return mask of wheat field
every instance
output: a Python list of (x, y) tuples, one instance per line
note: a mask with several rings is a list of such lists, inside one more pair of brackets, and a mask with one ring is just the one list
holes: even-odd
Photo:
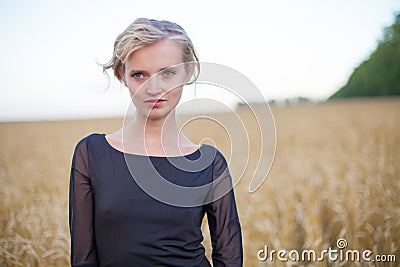
[[(397, 262), (387, 263), (326, 262), (296, 262), (297, 266), (399, 266), (400, 259), (400, 98), (385, 98), (380, 99), (351, 100), (322, 103), (272, 107), (276, 125), (277, 138), (275, 159), (267, 179), (257, 191), (251, 194), (247, 191), (250, 175), (254, 169), (256, 155), (251, 155), (249, 164), (235, 190), (237, 204), (242, 227), (245, 258), (244, 266), (290, 266), (289, 262), (273, 261), (259, 261), (256, 253), (266, 245), (271, 249), (301, 250), (310, 249), (320, 251), (329, 247), (336, 248), (338, 238), (346, 238), (349, 249), (371, 250), (374, 254), (395, 255)], [(121, 127), (123, 119), (106, 119), (47, 122), (0, 123), (0, 234), (0, 266), (69, 266), (68, 198), (69, 170), (74, 146), (79, 139), (93, 132), (112, 132)], [(207, 135), (229, 159), (232, 145), (238, 150), (247, 149), (247, 142), (229, 143), (229, 134), (214, 125), (206, 127), (207, 121), (184, 129), (185, 133), (194, 141), (199, 142)], [(247, 125), (250, 152), (261, 146), (252, 136), (252, 126)], [(233, 176), (240, 175), (239, 163), (232, 160), (229, 164)], [(237, 112), (245, 124), (251, 114), (246, 110), (238, 108)], [(214, 116), (227, 124), (233, 114), (218, 114)], [(210, 241), (204, 221), (205, 245), (210, 256)]]

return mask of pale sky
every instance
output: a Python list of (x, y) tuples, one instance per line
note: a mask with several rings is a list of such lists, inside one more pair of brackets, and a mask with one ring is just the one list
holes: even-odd
[[(137, 17), (145, 17), (171, 20), (181, 25), (189, 34), (202, 61), (222, 64), (239, 71), (253, 82), (267, 100), (301, 96), (319, 100), (327, 98), (345, 84), (353, 69), (364, 60), (375, 48), (384, 28), (393, 22), (395, 12), (400, 10), (400, 0), (321, 0), (214, 1), (95, 1), (27, 1), (18, 0), (14, 1), (0, 1), (0, 37), (0, 54), (2, 61), (0, 68), (0, 121), (61, 119), (76, 118), (122, 116), (129, 106), (129, 93), (113, 79), (107, 91), (107, 81), (96, 62), (104, 63), (111, 58), (114, 39)], [(218, 99), (218, 93), (204, 96)], [(194, 94), (187, 92), (189, 98)]]

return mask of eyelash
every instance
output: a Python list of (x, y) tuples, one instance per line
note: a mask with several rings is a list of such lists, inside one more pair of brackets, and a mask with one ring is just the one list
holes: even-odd
[(134, 78), (143, 78), (144, 76), (142, 72), (135, 72), (137, 73), (133, 73), (132, 76)]
[(177, 73), (171, 70), (164, 70), (163, 75), (166, 76), (172, 76), (173, 75)]

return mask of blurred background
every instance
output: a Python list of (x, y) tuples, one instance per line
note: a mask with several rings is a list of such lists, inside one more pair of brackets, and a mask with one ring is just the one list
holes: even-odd
[[(4, 63), (0, 66), (0, 120), (5, 121), (122, 116), (129, 105), (128, 92), (113, 78), (107, 91), (107, 80), (98, 64), (107, 62), (111, 58), (115, 39), (136, 17), (145, 17), (172, 20), (185, 28), (195, 45), (201, 61), (218, 63), (237, 70), (254, 82), (267, 100), (303, 97), (315, 100), (325, 100), (345, 85), (353, 70), (373, 52), (382, 38), (384, 28), (393, 24), (395, 11), (400, 10), (400, 4), (395, 0), (376, 1), (372, 0), (302, 1), (289, 0), (281, 1), (203, 1), (189, 4), (184, 1), (155, 1), (136, 3), (129, 1), (56, 1), (1, 1), (0, 55)], [(223, 99), (231, 97), (224, 92)], [(234, 104), (235, 100), (231, 98), (229, 103)]]
[[(240, 72), (254, 83), (264, 98), (254, 95), (252, 110), (231, 93), (216, 86), (215, 91), (186, 88), (181, 104), (190, 105), (192, 98), (208, 98), (231, 108), (230, 112), (203, 105), (201, 112), (213, 119), (196, 121), (183, 127), (184, 133), (196, 143), (208, 138), (227, 156), (232, 175), (238, 182), (235, 191), (243, 232), (245, 266), (287, 266), (292, 264), (315, 266), (364, 266), (370, 264), (357, 262), (303, 261), (292, 262), (260, 261), (256, 253), (266, 245), (271, 249), (313, 249), (318, 252), (329, 247), (337, 249), (336, 241), (341, 237), (348, 241), (347, 249), (370, 250), (376, 255), (395, 255), (397, 262), (375, 262), (375, 266), (397, 266), (400, 259), (400, 130), (400, 4), (398, 0), (274, 1), (203, 1), (196, 3), (181, 1), (134, 2), (130, 1), (0, 1), (0, 54), (3, 61), (0, 67), (0, 266), (69, 266), (68, 193), (70, 164), (75, 144), (83, 137), (93, 132), (110, 133), (122, 127), (130, 104), (129, 93), (111, 75), (110, 84), (97, 63), (106, 63), (111, 57), (115, 38), (137, 17), (145, 17), (170, 20), (179, 23), (190, 36), (202, 61), (222, 64)], [(273, 114), (275, 129), (259, 127), (253, 114)], [(255, 193), (250, 194), (247, 187), (252, 179), (262, 180), (265, 173), (269, 176)], [(228, 129), (239, 129), (245, 131), (247, 140), (232, 143), (231, 137), (237, 132)], [(210, 243), (207, 225), (204, 220), (204, 245), (210, 258)], [(274, 144), (263, 144), (259, 134), (274, 135)], [(181, 113), (179, 118), (182, 125), (196, 114)], [(261, 157), (262, 151), (274, 157), (273, 164)]]

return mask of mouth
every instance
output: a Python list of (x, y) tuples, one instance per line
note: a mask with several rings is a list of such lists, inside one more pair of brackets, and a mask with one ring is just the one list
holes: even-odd
[(149, 99), (151, 100), (146, 100), (145, 103), (150, 106), (154, 108), (155, 107), (159, 107), (167, 100), (161, 99)]

